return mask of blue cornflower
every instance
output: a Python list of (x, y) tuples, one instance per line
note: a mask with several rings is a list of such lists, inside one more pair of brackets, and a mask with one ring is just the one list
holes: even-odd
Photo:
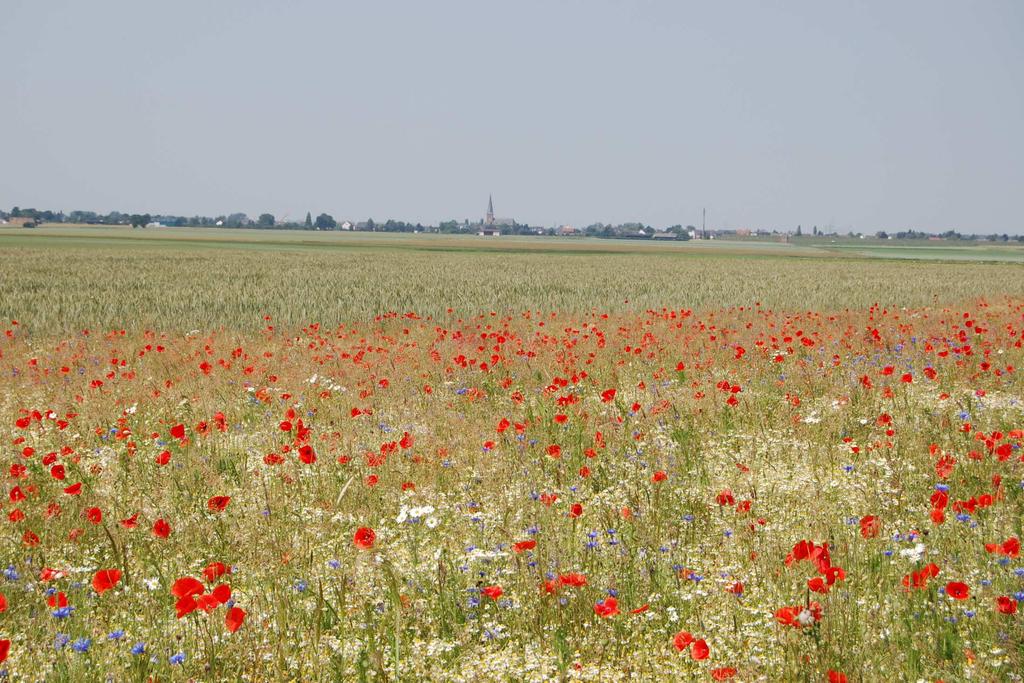
[(303, 592), (307, 589), (308, 585), (306, 581), (300, 579), (295, 583), (294, 588), (297, 592)]
[(943, 492), (948, 492), (949, 490), (949, 486), (945, 484), (939, 483), (934, 486), (935, 490)]
[(338, 569), (340, 567), (340, 563), (341, 562), (336, 559), (332, 559), (327, 562), (327, 563), (330, 568), (334, 569)]
[(69, 617), (74, 608), (70, 606), (61, 607), (51, 612), (52, 616), (59, 619), (63, 619)]
[(139, 642), (133, 646), (131, 650), (131, 654), (136, 655), (140, 655), (145, 653), (145, 643)]
[(91, 639), (82, 637), (76, 640), (72, 643), (72, 649), (77, 652), (82, 653), (87, 653), (91, 643)]
[(9, 565), (4, 572), (5, 578), (10, 581), (16, 581), (20, 579), (19, 575), (15, 569), (13, 565)]
[(70, 637), (64, 634), (57, 634), (54, 640), (54, 648), (57, 650), (61, 650), (66, 646), (70, 639)]
[(125, 633), (123, 629), (118, 629), (108, 634), (107, 639), (114, 641), (118, 641), (124, 638)]
[(175, 665), (182, 664), (185, 660), (185, 653), (178, 653), (173, 655), (169, 659), (169, 664)]

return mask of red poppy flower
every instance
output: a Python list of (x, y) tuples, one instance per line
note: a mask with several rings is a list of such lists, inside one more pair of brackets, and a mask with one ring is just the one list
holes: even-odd
[(683, 651), (693, 643), (694, 639), (692, 635), (689, 632), (681, 631), (675, 635), (673, 640), (673, 644), (676, 649), (681, 652)]
[(594, 607), (595, 613), (602, 618), (606, 618), (620, 614), (620, 612), (616, 598), (612, 597), (609, 597), (596, 603)]
[(201, 594), (205, 591), (203, 584), (198, 580), (190, 576), (186, 576), (175, 581), (171, 588), (171, 594), (175, 597), (181, 598)]
[(230, 496), (213, 496), (208, 501), (207, 505), (209, 510), (213, 512), (223, 512), (230, 502), (231, 498)]
[(211, 583), (224, 574), (228, 573), (228, 568), (223, 562), (212, 562), (204, 568), (203, 573), (207, 581)]
[(212, 612), (215, 609), (220, 606), (221, 602), (217, 598), (217, 597), (211, 594), (196, 596), (195, 601), (198, 607), (199, 608), (208, 613)]
[(574, 573), (561, 574), (558, 582), (562, 585), (573, 587), (583, 587), (587, 585), (587, 579), (585, 575), (581, 573)]
[(94, 589), (99, 595), (113, 588), (120, 580), (122, 574), (120, 570), (116, 569), (105, 569), (97, 571), (93, 578), (92, 585)]
[(95, 525), (99, 525), (102, 521), (102, 511), (97, 507), (90, 507), (85, 511), (85, 515), (88, 520)]
[(308, 444), (304, 444), (299, 449), (299, 460), (305, 464), (312, 464), (316, 462), (317, 458), (316, 454), (312, 446)]
[(177, 424), (170, 429), (170, 435), (174, 438), (181, 440), (185, 438), (185, 428), (183, 424)]
[(8, 657), (10, 649), (11, 643), (10, 639), (0, 639), (0, 663), (3, 663)]
[(178, 600), (175, 605), (176, 613), (176, 618), (180, 619), (198, 609), (199, 605), (196, 599), (191, 595), (186, 595)]
[(165, 539), (171, 534), (171, 528), (168, 522), (162, 519), (157, 519), (154, 524), (152, 532), (156, 537)]
[(242, 625), (246, 616), (246, 612), (242, 609), (236, 606), (228, 609), (225, 619), (225, 624), (228, 631), (233, 633), (237, 631)]
[(1017, 613), (1017, 603), (1014, 599), (1007, 596), (1001, 596), (996, 599), (997, 611), (1004, 614), (1011, 615)]
[(834, 670), (829, 670), (828, 675), (828, 683), (847, 683), (847, 678), (845, 674)]
[(860, 519), (860, 532), (863, 538), (867, 539), (876, 537), (879, 535), (881, 528), (881, 522), (876, 516), (868, 515)]
[(214, 588), (211, 594), (220, 604), (226, 604), (231, 598), (232, 592), (230, 587), (226, 584), (220, 584)]
[(521, 553), (525, 551), (534, 549), (537, 544), (536, 540), (527, 540), (514, 543), (512, 547), (516, 553)]
[(355, 532), (354, 539), (354, 543), (359, 549), (368, 550), (372, 548), (374, 544), (376, 536), (374, 531), (370, 528), (362, 527)]
[(735, 668), (731, 667), (721, 667), (711, 671), (712, 678), (717, 681), (723, 681), (731, 679), (737, 672)]
[(569, 514), (570, 518), (576, 518), (580, 517), (583, 513), (583, 506), (579, 503), (575, 503), (571, 506)]
[(700, 639), (693, 643), (691, 651), (691, 657), (695, 660), (705, 660), (709, 655), (710, 651), (709, 647), (704, 639)]
[(969, 587), (965, 584), (961, 582), (949, 582), (946, 587), (947, 594), (951, 597), (958, 600), (966, 600), (969, 596)]
[(493, 600), (497, 600), (503, 593), (503, 589), (497, 585), (491, 585), (493, 586), (488, 586), (481, 589), (481, 593), (486, 596)]

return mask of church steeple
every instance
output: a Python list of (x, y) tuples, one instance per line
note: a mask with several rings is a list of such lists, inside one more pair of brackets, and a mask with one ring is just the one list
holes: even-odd
[(492, 197), (490, 194), (489, 197), (488, 208), (486, 216), (485, 223), (489, 225), (493, 224), (495, 219), (494, 217), (493, 202)]

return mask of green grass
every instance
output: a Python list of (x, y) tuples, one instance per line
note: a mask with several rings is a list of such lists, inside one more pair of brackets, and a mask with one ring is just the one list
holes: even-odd
[(426, 316), (471, 315), (484, 311), (506, 312), (541, 310), (577, 313), (599, 308), (613, 313), (662, 308), (725, 308), (760, 303), (769, 308), (832, 310), (873, 305), (916, 306), (1024, 293), (1024, 281), (1016, 264), (956, 262), (957, 250), (949, 250), (950, 259), (898, 261), (830, 253), (821, 248), (772, 243), (691, 242), (678, 244), (562, 238), (533, 238), (195, 229), (133, 230), (129, 228), (63, 227), (0, 230), (0, 257), (7, 266), (0, 274), (0, 318), (23, 320), (28, 329), (40, 334), (131, 325), (181, 330), (222, 328), (250, 330), (260, 328), (264, 314), (285, 325), (365, 319), (387, 312), (414, 312)]

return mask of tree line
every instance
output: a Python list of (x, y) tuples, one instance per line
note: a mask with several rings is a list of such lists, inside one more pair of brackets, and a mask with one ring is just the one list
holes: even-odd
[[(29, 220), (29, 226), (45, 223), (112, 225), (129, 225), (136, 228), (158, 225), (170, 227), (208, 227), (329, 231), (343, 229), (377, 232), (437, 232), (446, 234), (475, 233), (485, 228), (494, 229), (505, 235), (574, 235), (612, 239), (639, 239), (650, 238), (657, 233), (674, 234), (676, 239), (683, 240), (703, 236), (702, 231), (692, 225), (673, 225), (660, 230), (639, 221), (615, 224), (595, 223), (578, 230), (569, 231), (557, 228), (532, 226), (520, 223), (486, 226), (481, 222), (449, 220), (433, 225), (389, 219), (380, 223), (371, 219), (355, 222), (338, 221), (331, 214), (321, 213), (314, 218), (311, 212), (306, 213), (304, 220), (280, 220), (272, 213), (263, 213), (253, 218), (242, 212), (212, 216), (195, 215), (191, 216), (160, 214), (132, 214), (115, 211), (106, 213), (78, 210), (68, 212), (15, 207), (8, 211), (0, 210), (0, 219), (20, 218)], [(908, 240), (938, 238), (954, 240), (1005, 242), (1011, 241), (1024, 242), (1024, 235), (993, 234), (985, 235), (963, 234), (954, 230), (932, 233), (910, 229), (895, 232), (877, 231), (874, 238)], [(728, 236), (737, 232), (730, 230), (707, 230), (709, 236)], [(769, 232), (757, 231), (757, 236), (783, 235), (790, 231), (773, 230)], [(826, 233), (813, 226), (812, 236), (837, 236), (836, 233)], [(802, 226), (797, 226), (794, 234), (798, 237), (804, 236)]]

